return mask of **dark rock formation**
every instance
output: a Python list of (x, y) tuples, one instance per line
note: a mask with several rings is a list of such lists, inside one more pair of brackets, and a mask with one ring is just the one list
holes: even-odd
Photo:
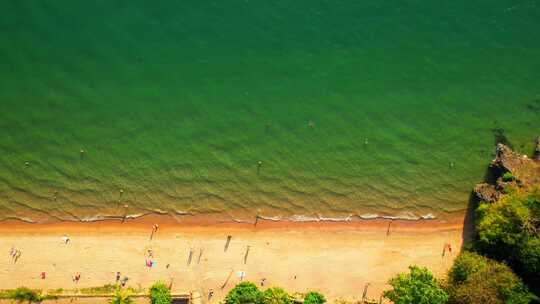
[(477, 184), (474, 189), (474, 192), (478, 198), (482, 201), (490, 202), (494, 202), (498, 200), (499, 199), (501, 194), (499, 190), (497, 190), (495, 186), (487, 183), (480, 183), (482, 184)]
[[(505, 144), (499, 143), (496, 147), (496, 155), (490, 165), (491, 172), (496, 178), (495, 182), (491, 183), (483, 183), (476, 185), (474, 192), (480, 200), (488, 202), (494, 202), (498, 200), (507, 186), (514, 186), (526, 188), (531, 186), (540, 184), (540, 137), (539, 137), (534, 159), (529, 158), (525, 155), (521, 155), (515, 152)], [(506, 173), (510, 173), (513, 180), (503, 180), (502, 176)]]

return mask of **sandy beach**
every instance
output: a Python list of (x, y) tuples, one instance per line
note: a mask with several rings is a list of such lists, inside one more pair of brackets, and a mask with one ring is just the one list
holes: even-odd
[[(98, 286), (114, 282), (117, 271), (130, 278), (127, 285), (136, 288), (148, 288), (154, 281), (161, 280), (171, 284), (174, 292), (197, 291), (206, 296), (209, 289), (214, 289), (215, 295), (210, 302), (218, 302), (240, 279), (240, 272), (246, 273), (243, 279), (259, 283), (264, 277), (266, 286), (282, 286), (292, 293), (318, 289), (331, 300), (340, 299), (352, 300), (361, 298), (365, 285), (369, 283), (368, 298), (379, 299), (381, 292), (387, 288), (386, 282), (392, 276), (413, 264), (429, 267), (436, 275), (441, 276), (450, 267), (462, 244), (463, 217), (447, 221), (422, 221), (418, 222), (392, 221), (388, 232), (388, 220), (382, 220), (347, 223), (318, 222), (302, 223), (259, 221), (258, 225), (229, 223), (197, 225), (188, 221), (181, 224), (163, 217), (147, 217), (123, 223), (119, 221), (106, 221), (90, 223), (64, 223), (30, 224), (6, 221), (0, 224), (0, 287), (4, 289), (25, 286), (47, 290), (56, 288), (71, 289)], [(9, 253), (13, 246), (23, 253), (16, 263), (12, 263)], [(153, 253), (154, 267), (147, 267), (148, 249)], [(441, 256), (445, 243), (451, 244), (452, 252)], [(152, 223), (159, 223), (160, 227), (151, 240)], [(74, 284), (71, 277), (78, 272), (82, 273), (80, 281)], [(227, 251), (225, 245), (228, 234), (232, 237)], [(64, 235), (71, 237), (68, 244), (61, 242)], [(40, 279), (41, 272), (46, 272), (46, 279)]]

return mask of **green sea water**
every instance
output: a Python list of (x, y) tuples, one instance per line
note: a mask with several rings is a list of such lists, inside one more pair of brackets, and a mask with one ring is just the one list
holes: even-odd
[(473, 184), (482, 180), (493, 151), (495, 133), (503, 133), (518, 151), (529, 154), (540, 131), (540, 2), (535, 0), (445, 1), (395, 0), (200, 1), (67, 1), (4, 0), (0, 2), (0, 218), (42, 220), (50, 217), (74, 220), (153, 212), (180, 214), (212, 213), (234, 218), (259, 213), (267, 217), (288, 218), (364, 216), (440, 217), (465, 210)]

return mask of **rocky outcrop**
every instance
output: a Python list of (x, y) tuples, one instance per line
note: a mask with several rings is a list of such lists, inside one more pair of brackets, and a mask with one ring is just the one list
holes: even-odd
[(518, 154), (505, 144), (499, 143), (496, 147), (496, 155), (490, 165), (491, 172), (497, 179), (491, 183), (482, 183), (475, 186), (474, 191), (479, 200), (490, 202), (495, 202), (501, 197), (505, 188), (513, 185), (526, 188), (531, 186), (540, 184), (540, 136), (539, 138), (534, 158), (529, 158), (525, 155)]
[(490, 202), (494, 202), (498, 200), (501, 196), (501, 192), (493, 185), (491, 185), (487, 183), (480, 183), (482, 184), (477, 184), (474, 189), (474, 192), (478, 198), (482, 201)]

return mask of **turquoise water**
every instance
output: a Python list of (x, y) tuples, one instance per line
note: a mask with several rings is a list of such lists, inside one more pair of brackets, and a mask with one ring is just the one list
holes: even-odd
[(518, 152), (530, 153), (540, 129), (540, 5), (537, 1), (385, 1), (176, 1), (66, 1), (3, 0), (0, 4), (0, 213), (0, 217), (84, 219), (124, 214), (124, 203), (132, 215), (153, 211), (177, 214), (218, 213), (233, 217), (258, 213), (271, 217), (312, 216), (339, 217), (351, 215), (421, 216), (430, 214), (438, 217), (465, 210), (472, 185), (482, 179), (493, 149), (495, 129), (501, 129)]

